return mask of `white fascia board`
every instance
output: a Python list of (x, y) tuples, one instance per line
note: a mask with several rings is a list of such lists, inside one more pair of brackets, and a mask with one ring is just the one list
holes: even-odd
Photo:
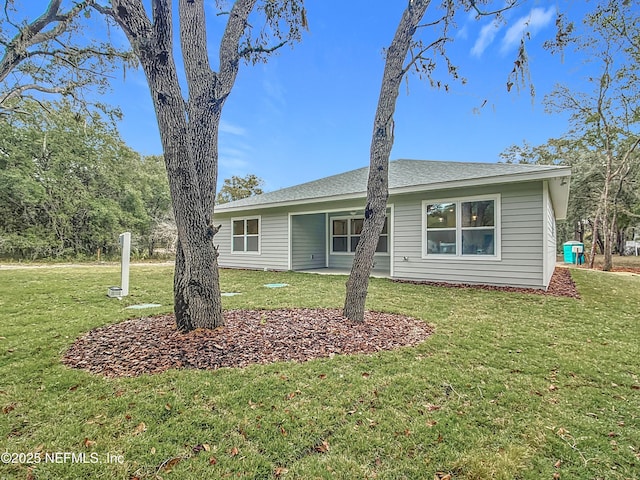
[(565, 220), (567, 217), (568, 203), (570, 191), (570, 174), (565, 176), (552, 178), (548, 180), (548, 185), (549, 193), (553, 207), (556, 220)]

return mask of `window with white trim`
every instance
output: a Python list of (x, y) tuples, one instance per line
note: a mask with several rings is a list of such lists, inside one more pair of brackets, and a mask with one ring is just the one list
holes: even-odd
[(423, 210), (425, 230), (424, 235), (424, 252), (426, 256), (436, 255), (456, 257), (463, 257), (496, 256), (498, 225), (498, 214), (499, 196), (493, 196), (456, 200), (451, 200), (434, 202), (428, 201), (423, 202)]
[[(364, 217), (331, 217), (331, 253), (354, 253), (361, 235), (364, 223)], [(388, 253), (388, 247), (389, 243), (388, 234), (388, 219), (386, 216), (382, 232), (381, 232), (376, 250), (376, 253)]]
[(260, 217), (253, 217), (249, 218), (244, 218), (232, 219), (232, 253), (259, 253), (260, 239)]

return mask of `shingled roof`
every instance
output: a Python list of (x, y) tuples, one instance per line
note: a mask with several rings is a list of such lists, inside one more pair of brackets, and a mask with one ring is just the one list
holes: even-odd
[[(394, 194), (465, 186), (515, 182), (566, 176), (570, 175), (570, 168), (547, 165), (434, 161), (400, 159), (389, 163), (389, 194)], [(336, 175), (216, 206), (218, 212), (245, 210), (259, 208), (268, 208), (292, 204), (366, 197), (368, 166)]]

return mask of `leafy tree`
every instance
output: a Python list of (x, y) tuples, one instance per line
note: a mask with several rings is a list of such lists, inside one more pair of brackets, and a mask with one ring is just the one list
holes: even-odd
[(255, 195), (259, 195), (263, 193), (262, 186), (265, 182), (254, 174), (248, 174), (244, 177), (233, 176), (229, 179), (225, 179), (216, 200), (218, 204), (225, 203), (249, 197)]
[(566, 239), (572, 238), (584, 242), (586, 229), (592, 222), (598, 203), (597, 191), (601, 181), (601, 176), (593, 157), (593, 153), (582, 143), (581, 139), (559, 138), (561, 139), (551, 139), (545, 144), (533, 147), (525, 141), (522, 146), (512, 145), (499, 155), (507, 163), (516, 163), (571, 166), (572, 172), (569, 202), (566, 222), (558, 224), (558, 237)]
[(217, 72), (212, 69), (209, 60), (204, 3), (185, 0), (178, 1), (179, 37), (186, 79), (187, 99), (183, 98), (174, 58), (173, 7), (169, 0), (153, 1), (153, 21), (149, 18), (140, 0), (113, 0), (110, 6), (93, 6), (102, 13), (114, 19), (126, 34), (147, 78), (158, 120), (178, 234), (174, 283), (174, 308), (178, 330), (187, 331), (197, 328), (214, 328), (223, 324), (217, 255), (212, 239), (218, 231), (212, 224), (218, 165), (218, 135), (222, 108), (233, 87), (241, 60), (264, 61), (269, 54), (289, 41), (299, 39), (301, 26), (305, 23), (304, 11), (298, 1), (266, 1), (258, 8), (264, 15), (265, 28), (273, 31), (277, 44), (269, 45), (270, 38), (264, 33), (253, 36), (249, 16), (256, 8), (257, 0), (236, 0), (227, 14), (228, 19), (220, 44)]
[(560, 138), (561, 139), (549, 139), (545, 144), (534, 147), (524, 140), (523, 145), (512, 145), (498, 156), (506, 163), (534, 164), (545, 165), (563, 165), (572, 166), (576, 160), (584, 146), (578, 141)]
[[(157, 116), (178, 236), (174, 282), (174, 308), (177, 326), (182, 332), (197, 328), (213, 328), (224, 324), (222, 313), (217, 256), (212, 237), (218, 232), (210, 223), (213, 216), (218, 164), (218, 135), (222, 109), (232, 89), (242, 61), (253, 63), (264, 61), (276, 50), (288, 43), (299, 40), (302, 28), (307, 26), (302, 0), (235, 0), (228, 11), (223, 0), (215, 1), (220, 15), (226, 15), (227, 22), (219, 43), (216, 72), (210, 61), (204, 0), (178, 0), (176, 8), (170, 0), (153, 0), (148, 11), (143, 0), (86, 0), (67, 13), (69, 18), (80, 19), (79, 14), (96, 10), (118, 25), (125, 34), (146, 76)], [(30, 38), (42, 19), (64, 17), (59, 0), (54, 0), (42, 16), (30, 23), (19, 26), (15, 39)], [(184, 63), (185, 81), (180, 83), (175, 57), (178, 49)], [(29, 58), (17, 56), (10, 64), (9, 71), (16, 71)], [(179, 17), (179, 30), (174, 37), (174, 9)], [(51, 34), (54, 42), (57, 34), (67, 32), (64, 27), (59, 31), (52, 27)], [(6, 56), (12, 53), (14, 44), (5, 41)], [(57, 50), (50, 45), (42, 45), (49, 55)], [(5, 0), (5, 5), (12, 5), (11, 0)]]
[[(111, 182), (107, 179), (114, 171), (95, 157), (100, 155), (101, 148), (90, 144), (89, 138), (99, 143), (105, 126), (90, 120), (87, 125), (77, 120), (67, 105), (51, 114), (33, 105), (24, 105), (31, 112), (24, 116), (24, 122), (14, 122), (12, 126), (16, 130), (2, 149), (9, 152), (3, 173), (4, 178), (19, 175), (23, 183), (20, 187), (9, 192), (9, 205), (16, 205), (24, 192), (39, 191), (38, 201), (30, 203), (31, 219), (22, 214), (22, 225), (4, 225), (5, 234), (20, 235), (22, 229), (34, 239), (39, 238), (47, 246), (47, 250), (32, 254), (58, 256), (83, 253), (86, 247), (100, 244), (104, 232), (117, 217), (111, 212), (112, 201), (106, 192)], [(97, 202), (91, 192), (97, 185), (104, 202)]]
[[(505, 7), (498, 11), (490, 13), (482, 12), (478, 6), (488, 2), (457, 2), (452, 0), (443, 2), (443, 12), (437, 12), (435, 19), (421, 23), (432, 1), (428, 0), (408, 0), (392, 41), (385, 53), (385, 64), (377, 108), (375, 115), (370, 150), (370, 161), (364, 222), (362, 232), (355, 253), (351, 272), (348, 280), (343, 315), (353, 321), (363, 321), (369, 278), (372, 268), (375, 251), (385, 220), (388, 195), (388, 173), (389, 157), (394, 141), (394, 124), (393, 117), (400, 86), (408, 73), (413, 72), (429, 79), (432, 85), (439, 86), (443, 83), (434, 79), (437, 56), (446, 64), (447, 73), (454, 79), (459, 79), (458, 70), (446, 54), (446, 45), (450, 40), (449, 31), (454, 25), (454, 15), (458, 10), (473, 11), (479, 15), (497, 15), (515, 5), (515, 0), (508, 0)], [(526, 67), (524, 46), (521, 47), (518, 59), (512, 73), (514, 81), (509, 81), (508, 88), (521, 79)], [(434, 33), (431, 41), (424, 40), (425, 30)]]
[(618, 220), (621, 212), (621, 203), (627, 193), (629, 181), (640, 168), (638, 152), (640, 144), (640, 89), (638, 81), (638, 62), (640, 58), (640, 22), (631, 2), (621, 2), (610, 0), (597, 5), (594, 11), (586, 16), (583, 23), (584, 29), (569, 38), (579, 52), (588, 56), (598, 67), (598, 72), (588, 78), (591, 92), (582, 92), (560, 85), (545, 99), (549, 112), (569, 112), (572, 130), (566, 136), (581, 142), (591, 153), (592, 165), (599, 180), (594, 186), (597, 197), (593, 219), (594, 240), (592, 244), (590, 267), (593, 267), (598, 232), (602, 231), (604, 257), (603, 270), (612, 269), (612, 252), (616, 241)]
[(27, 244), (32, 245), (37, 253), (43, 248), (45, 242), (41, 240), (41, 231), (32, 227), (39, 219), (39, 206), (45, 197), (46, 193), (43, 187), (35, 178), (36, 166), (24, 149), (24, 145), (31, 141), (33, 137), (32, 132), (18, 129), (10, 123), (0, 118), (0, 252), (23, 252)]
[(124, 230), (130, 230), (139, 235), (144, 235), (155, 218), (164, 218), (168, 210), (168, 187), (164, 172), (126, 146), (113, 128), (96, 114), (85, 118), (77, 116), (69, 102), (58, 104), (46, 104), (46, 111), (34, 103), (24, 102), (22, 108), (26, 114), (0, 117), (0, 253), (21, 257), (56, 257), (94, 254), (98, 249), (107, 252), (114, 247), (117, 234)]
[(138, 227), (142, 240), (146, 245), (149, 257), (153, 257), (156, 244), (160, 241), (167, 242), (168, 226), (176, 224), (171, 213), (171, 200), (166, 175), (163, 156), (154, 155), (141, 158), (140, 166), (135, 175), (136, 192), (139, 196), (138, 200), (142, 205), (144, 213), (137, 217), (139, 222)]
[[(217, 71), (213, 70), (209, 58), (204, 1), (180, 0), (176, 8), (180, 19), (178, 36), (184, 64), (187, 96), (185, 101), (174, 58), (173, 5), (169, 0), (155, 0), (152, 5), (152, 20), (148, 15), (141, 0), (114, 0), (107, 6), (93, 5), (97, 10), (116, 21), (128, 38), (147, 78), (158, 121), (178, 234), (174, 283), (174, 308), (178, 330), (185, 331), (200, 328), (214, 328), (224, 324), (220, 292), (217, 253), (212, 239), (218, 230), (212, 225), (218, 166), (218, 135), (222, 109), (235, 82), (241, 61), (265, 61), (269, 54), (288, 42), (300, 39), (300, 28), (307, 24), (301, 1), (291, 0), (275, 1), (235, 0), (229, 11), (220, 12), (227, 15), (227, 23), (220, 42)], [(253, 25), (265, 25), (257, 35), (253, 35)], [(249, 17), (256, 9), (262, 14), (250, 21)], [(223, 1), (216, 1), (216, 5), (221, 9)]]

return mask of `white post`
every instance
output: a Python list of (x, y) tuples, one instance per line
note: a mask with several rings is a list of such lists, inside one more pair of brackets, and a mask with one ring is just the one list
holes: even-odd
[(129, 292), (129, 270), (130, 258), (131, 238), (131, 234), (129, 231), (119, 235), (119, 242), (121, 246), (122, 250), (121, 265), (121, 296), (127, 296)]

